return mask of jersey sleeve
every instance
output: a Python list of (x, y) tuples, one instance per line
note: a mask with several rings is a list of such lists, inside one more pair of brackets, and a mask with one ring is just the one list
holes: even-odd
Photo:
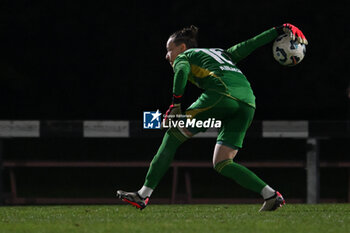
[(274, 28), (270, 28), (272, 29), (267, 30), (256, 36), (252, 38), (235, 45), (230, 48), (226, 50), (227, 52), (235, 63), (238, 62), (249, 55), (251, 53), (258, 48), (274, 40), (278, 35), (277, 30)]
[(189, 73), (190, 73), (190, 64), (187, 58), (184, 54), (181, 54), (175, 59), (173, 67), (174, 71), (173, 90), (173, 94), (176, 96), (182, 96), (185, 90)]

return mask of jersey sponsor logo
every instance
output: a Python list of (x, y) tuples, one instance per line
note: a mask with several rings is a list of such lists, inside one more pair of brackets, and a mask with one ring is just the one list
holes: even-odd
[(161, 114), (158, 109), (157, 111), (144, 111), (143, 114), (143, 129), (160, 129), (161, 127)]

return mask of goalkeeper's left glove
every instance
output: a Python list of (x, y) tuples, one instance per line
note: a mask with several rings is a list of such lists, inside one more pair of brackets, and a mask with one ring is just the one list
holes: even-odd
[(293, 25), (289, 23), (286, 23), (280, 26), (276, 27), (275, 27), (277, 31), (280, 35), (284, 33), (288, 34), (293, 40), (297, 40), (300, 43), (307, 45), (308, 43), (307, 39), (306, 38), (300, 29)]
[(182, 96), (176, 96), (174, 93), (173, 97), (172, 104), (171, 104), (166, 112), (165, 116), (163, 120), (163, 126), (164, 124), (168, 125), (169, 119), (169, 117), (174, 118), (176, 118), (173, 116), (175, 116), (182, 113), (181, 108), (181, 100)]

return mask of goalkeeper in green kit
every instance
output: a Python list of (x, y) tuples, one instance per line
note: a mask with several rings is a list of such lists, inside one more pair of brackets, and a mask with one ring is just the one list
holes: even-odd
[[(181, 100), (188, 80), (205, 91), (198, 98), (186, 111), (184, 115), (192, 119), (204, 121), (211, 118), (220, 119), (222, 124), (219, 131), (213, 155), (213, 167), (218, 173), (231, 179), (243, 187), (259, 194), (265, 199), (260, 211), (272, 211), (282, 206), (285, 202), (281, 194), (273, 189), (251, 171), (245, 167), (233, 161), (239, 149), (241, 149), (246, 132), (252, 122), (255, 110), (255, 97), (247, 79), (235, 64), (246, 57), (256, 49), (273, 41), (279, 35), (285, 33), (300, 43), (308, 44), (306, 38), (298, 28), (287, 23), (277, 27), (271, 28), (252, 38), (238, 44), (228, 49), (210, 48), (212, 49), (197, 48), (197, 35), (198, 29), (194, 26), (177, 31), (170, 36), (166, 45), (167, 51), (166, 58), (174, 68), (173, 94), (172, 103), (165, 115), (163, 122), (165, 124), (169, 121), (170, 117), (181, 113)], [(117, 197), (141, 209), (146, 207), (152, 193), (172, 162), (177, 149), (181, 144), (196, 134), (207, 129), (194, 126), (188, 127), (169, 127), (158, 150), (151, 163), (144, 184), (138, 192), (117, 191)]]

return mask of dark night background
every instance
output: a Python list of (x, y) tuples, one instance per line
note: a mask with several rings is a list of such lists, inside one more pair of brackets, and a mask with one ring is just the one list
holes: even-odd
[[(256, 35), (265, 30), (283, 23), (289, 22), (299, 27), (305, 34), (309, 42), (306, 55), (302, 63), (293, 68), (283, 67), (272, 59), (272, 43), (260, 48), (238, 65), (251, 83), (257, 99), (256, 120), (279, 119), (293, 120), (304, 119), (327, 120), (343, 120), (347, 117), (348, 101), (346, 90), (349, 84), (349, 60), (346, 56), (349, 51), (349, 15), (344, 3), (312, 4), (305, 1), (268, 2), (262, 1), (258, 3), (239, 1), (164, 1), (160, 2), (140, 1), (107, 1), (81, 2), (75, 1), (3, 0), (0, 4), (0, 79), (0, 119), (117, 119), (140, 120), (143, 111), (159, 109), (164, 112), (170, 103), (172, 83), (172, 69), (165, 59), (165, 43), (171, 33), (186, 26), (193, 24), (200, 28), (199, 37), (200, 47), (217, 47), (226, 48)], [(186, 105), (191, 104), (201, 92), (189, 83), (186, 92)]]
[[(256, 121), (270, 120), (344, 120), (350, 117), (350, 100), (346, 93), (349, 86), (349, 13), (345, 1), (321, 3), (302, 1), (206, 1), (94, 1), (0, 0), (0, 120), (69, 120), (119, 120), (142, 121), (142, 112), (159, 109), (163, 114), (171, 102), (173, 74), (172, 69), (165, 59), (167, 38), (175, 31), (192, 24), (199, 27), (199, 47), (217, 47), (226, 48), (252, 37), (272, 27), (288, 22), (297, 26), (303, 31), (309, 42), (304, 60), (295, 67), (283, 67), (273, 60), (272, 43), (258, 49), (238, 65), (250, 82), (257, 98)], [(161, 142), (155, 132), (149, 132), (150, 137), (102, 139), (68, 138), (3, 138), (3, 160), (103, 161), (150, 161)], [(17, 168), (18, 197), (52, 196), (57, 197), (112, 197), (116, 187), (135, 191), (143, 182), (147, 168), (88, 168), (84, 169), (68, 168)], [(246, 137), (244, 150), (240, 151), (237, 161), (287, 160), (304, 161), (308, 148), (304, 139)], [(256, 195), (236, 185), (228, 191), (232, 182), (209, 169), (188, 169), (193, 178), (193, 197), (213, 197), (217, 195), (251, 197)], [(302, 168), (262, 169), (253, 169), (289, 197), (306, 198), (306, 170)], [(337, 198), (343, 201), (347, 199), (348, 168), (321, 168), (321, 198)], [(215, 138), (203, 138), (184, 143), (176, 155), (176, 160), (211, 161)], [(320, 140), (320, 161), (348, 161), (348, 138), (324, 138)], [(167, 173), (154, 197), (170, 197), (171, 173)], [(197, 99), (201, 91), (188, 83), (185, 94), (185, 107)], [(4, 169), (4, 189), (7, 193), (10, 189), (8, 169)], [(280, 174), (288, 174), (287, 181)]]

